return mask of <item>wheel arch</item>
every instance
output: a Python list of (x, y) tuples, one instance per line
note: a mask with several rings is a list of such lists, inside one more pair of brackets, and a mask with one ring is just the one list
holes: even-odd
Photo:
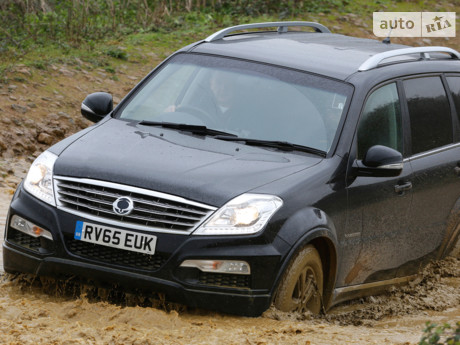
[(323, 272), (323, 280), (324, 278), (323, 287), (323, 300), (324, 308), (327, 310), (331, 303), (334, 289), (337, 272), (337, 256), (336, 249), (334, 244), (329, 238), (325, 237), (318, 237), (309, 242), (309, 243), (313, 245), (319, 253), (321, 260)]
[[(291, 261), (299, 251), (307, 245), (312, 244), (320, 255), (323, 272), (324, 283), (323, 290), (323, 303), (326, 310), (331, 304), (338, 268), (337, 239), (335, 227), (331, 219), (322, 211), (316, 208), (307, 208), (295, 214), (288, 220), (280, 231), (279, 236), (285, 241), (291, 245), (291, 249), (285, 257), (272, 290), (272, 301), (278, 290), (279, 285)], [(309, 227), (305, 227), (306, 223)]]

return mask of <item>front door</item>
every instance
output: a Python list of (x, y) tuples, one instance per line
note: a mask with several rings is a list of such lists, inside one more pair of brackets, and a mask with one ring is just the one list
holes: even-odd
[[(408, 231), (410, 225), (409, 219), (412, 197), (412, 172), (411, 165), (405, 161), (402, 173), (396, 177), (371, 177), (355, 176), (353, 170), (348, 173), (349, 184), (348, 188), (349, 210), (348, 219), (345, 237), (361, 239), (361, 249), (352, 268), (343, 279), (344, 285), (353, 285), (395, 278), (397, 269), (405, 259), (398, 245)], [(394, 82), (380, 87), (371, 93), (366, 102), (360, 118), (356, 140), (357, 153), (349, 156), (361, 160), (370, 146), (381, 145), (389, 147), (403, 153), (403, 130), (400, 101), (397, 86)]]

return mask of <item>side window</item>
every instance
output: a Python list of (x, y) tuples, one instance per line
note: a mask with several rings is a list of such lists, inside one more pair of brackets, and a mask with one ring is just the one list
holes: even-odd
[(453, 142), (453, 132), (452, 121), (449, 103), (440, 77), (425, 77), (406, 80), (404, 82), (404, 88), (408, 104), (412, 143), (412, 154), (414, 154), (436, 148)]
[(455, 107), (459, 121), (460, 119), (460, 76), (458, 77), (447, 77), (448, 82), (452, 95), (454, 102)]
[(370, 95), (366, 102), (360, 121), (358, 129), (358, 159), (362, 159), (367, 150), (372, 146), (377, 145), (387, 146), (396, 150), (402, 153), (402, 126), (400, 104), (396, 84), (391, 83), (376, 90)]

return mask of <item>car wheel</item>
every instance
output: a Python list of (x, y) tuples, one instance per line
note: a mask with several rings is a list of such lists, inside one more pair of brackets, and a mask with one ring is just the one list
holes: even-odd
[(320, 314), (322, 305), (323, 275), (321, 260), (318, 251), (311, 245), (307, 245), (293, 258), (286, 271), (279, 286), (275, 297), (274, 304), (277, 309), (288, 312), (292, 311), (301, 312), (309, 311), (315, 314)]

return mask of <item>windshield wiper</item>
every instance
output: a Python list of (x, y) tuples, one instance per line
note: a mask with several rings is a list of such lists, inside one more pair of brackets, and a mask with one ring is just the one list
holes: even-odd
[(165, 128), (174, 129), (190, 132), (194, 134), (203, 135), (212, 135), (217, 136), (219, 135), (232, 138), (237, 137), (235, 134), (229, 133), (222, 131), (209, 128), (203, 125), (196, 125), (177, 123), (166, 122), (162, 122), (148, 121), (144, 120), (139, 122), (140, 125), (152, 126), (156, 126)]
[(284, 141), (274, 141), (257, 139), (237, 137), (235, 136), (224, 136), (218, 135), (213, 138), (222, 140), (231, 141), (241, 141), (248, 145), (271, 147), (279, 149), (286, 151), (300, 151), (304, 152), (311, 153), (325, 157), (327, 152), (321, 150), (288, 142)]

